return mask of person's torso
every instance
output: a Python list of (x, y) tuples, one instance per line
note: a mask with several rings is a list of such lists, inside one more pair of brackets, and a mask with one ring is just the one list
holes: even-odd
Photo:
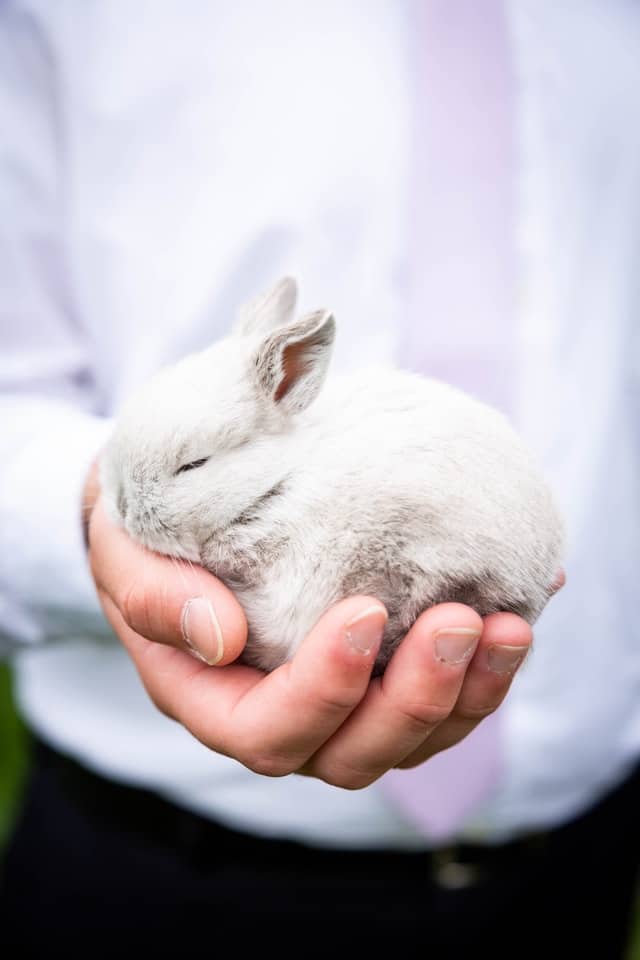
[[(412, 4), (361, 3), (193, 5), (187, 17), (179, 4), (74, 7), (72, 23), (54, 16), (54, 47), (61, 59), (61, 123), (64, 130), (68, 249), (74, 312), (96, 364), (96, 407), (107, 416), (154, 369), (225, 334), (241, 302), (285, 273), (300, 277), (304, 307), (330, 306), (340, 320), (337, 361), (344, 371), (398, 355), (409, 321), (417, 328), (410, 309), (412, 156), (417, 119), (413, 94), (417, 66)], [(638, 632), (633, 619), (640, 540), (638, 456), (638, 328), (635, 311), (638, 223), (630, 209), (640, 198), (640, 134), (626, 122), (638, 105), (638, 71), (624, 40), (640, 30), (638, 14), (615, 2), (601, 18), (592, 4), (567, 12), (523, 2), (512, 7), (511, 32), (518, 84), (514, 101), (518, 164), (513, 174), (518, 200), (515, 236), (523, 298), (512, 318), (513, 420), (539, 459), (568, 522), (567, 585), (536, 626), (536, 649), (504, 706), (506, 775), (474, 824), (490, 837), (561, 820), (585, 805), (617, 777), (640, 747)], [(375, 786), (352, 795), (300, 777), (269, 781), (206, 751), (183, 731), (155, 713), (119, 648), (81, 643), (25, 654), (19, 664), (20, 696), (26, 715), (59, 745), (113, 776), (146, 783), (190, 806), (250, 829), (342, 843), (419, 843)], [(427, 303), (419, 335), (425, 351), (447, 339), (447, 318), (429, 316)], [(595, 76), (583, 47), (591, 42), (616, 69)], [(447, 350), (466, 349), (464, 324), (450, 329)], [(468, 318), (474, 340), (483, 335)]]

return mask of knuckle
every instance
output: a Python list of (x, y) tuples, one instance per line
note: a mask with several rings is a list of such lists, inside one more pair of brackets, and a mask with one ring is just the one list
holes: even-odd
[(494, 712), (499, 703), (485, 704), (471, 704), (461, 704), (456, 709), (456, 715), (463, 720), (474, 721), (479, 721), (486, 718)]
[(395, 711), (400, 717), (404, 724), (419, 732), (437, 725), (447, 719), (451, 712), (452, 705), (448, 705), (417, 701), (395, 701), (393, 705)]
[(324, 691), (316, 692), (315, 697), (318, 706), (323, 713), (335, 713), (342, 714), (346, 711), (352, 710), (358, 703), (362, 696), (362, 691), (353, 691), (345, 690), (342, 694), (338, 691)]
[(329, 769), (317, 773), (320, 779), (332, 786), (338, 787), (350, 791), (355, 791), (366, 788), (376, 781), (381, 774), (370, 770), (364, 770), (349, 764), (343, 763), (339, 765), (334, 765)]
[(333, 781), (329, 781), (333, 785), (349, 791), (357, 791), (365, 788), (371, 785), (378, 779), (378, 775), (374, 774), (357, 774), (355, 772), (347, 776), (338, 777)]
[(129, 626), (138, 633), (148, 636), (151, 631), (151, 613), (150, 598), (148, 592), (135, 584), (131, 584), (124, 593), (120, 605), (122, 615)]
[(294, 772), (300, 764), (295, 762), (291, 757), (269, 752), (253, 752), (241, 758), (241, 762), (253, 772), (262, 776), (273, 778), (278, 778), (286, 776)]
[(155, 688), (152, 683), (142, 681), (148, 696), (155, 708), (163, 715), (172, 720), (177, 720), (178, 718), (176, 714), (170, 710), (165, 700)]
[[(294, 697), (296, 702), (307, 710), (311, 705), (314, 711), (331, 716), (337, 714), (342, 715), (347, 711), (351, 711), (361, 700), (366, 689), (366, 684), (356, 682), (351, 684), (347, 681), (336, 683), (334, 678), (319, 676), (317, 670), (312, 673), (305, 671), (302, 675), (294, 669), (289, 671), (287, 679), (289, 691)], [(291, 665), (295, 667), (295, 662)]]
[[(414, 752), (407, 757), (395, 764), (395, 769), (403, 769), (405, 770), (412, 769), (422, 764), (434, 755), (434, 751), (426, 748), (426, 746)], [(452, 741), (448, 746), (453, 746), (456, 741)], [(440, 750), (436, 750), (435, 753), (440, 752)]]

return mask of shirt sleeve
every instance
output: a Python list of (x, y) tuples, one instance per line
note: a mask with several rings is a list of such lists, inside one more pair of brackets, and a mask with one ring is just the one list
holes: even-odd
[(25, 3), (8, 3), (0, 8), (0, 203), (0, 479), (0, 653), (26, 642), (109, 633), (98, 603), (85, 556), (81, 520), (81, 493), (86, 472), (110, 430), (109, 420), (101, 416), (90, 342), (74, 309), (71, 272), (68, 268), (68, 224), (63, 115), (60, 93), (60, 73), (46, 22)]

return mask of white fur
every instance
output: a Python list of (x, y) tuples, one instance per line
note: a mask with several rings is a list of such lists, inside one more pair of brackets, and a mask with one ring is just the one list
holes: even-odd
[[(533, 622), (546, 604), (561, 558), (561, 523), (548, 489), (504, 416), (441, 382), (389, 368), (363, 370), (354, 376), (331, 379), (321, 391), (333, 339), (334, 319), (325, 311), (293, 321), (296, 287), (286, 278), (265, 296), (244, 309), (231, 336), (159, 373), (124, 409), (102, 459), (101, 478), (110, 516), (142, 544), (157, 551), (203, 564), (236, 591), (247, 614), (251, 633), (244, 658), (268, 671), (290, 657), (328, 606), (345, 595), (365, 592), (380, 597), (391, 613), (377, 669), (381, 669), (417, 615), (430, 604), (448, 599), (471, 603), (481, 614), (511, 608)], [(178, 467), (209, 456), (206, 464), (177, 474)]]

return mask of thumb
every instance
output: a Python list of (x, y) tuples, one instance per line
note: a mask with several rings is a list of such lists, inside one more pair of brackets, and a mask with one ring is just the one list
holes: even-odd
[(89, 531), (89, 557), (92, 573), (99, 593), (108, 596), (130, 628), (148, 639), (189, 651), (211, 665), (225, 665), (236, 659), (246, 644), (247, 624), (243, 610), (232, 592), (220, 581), (202, 567), (154, 553), (137, 544), (120, 528), (111, 523), (104, 510), (102, 499), (98, 498), (92, 512)]

